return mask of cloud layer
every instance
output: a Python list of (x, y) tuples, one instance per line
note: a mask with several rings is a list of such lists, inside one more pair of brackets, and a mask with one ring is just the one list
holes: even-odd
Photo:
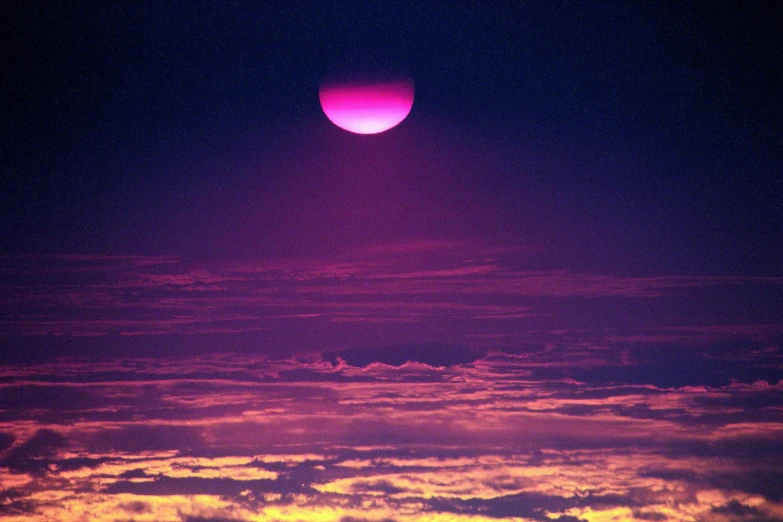
[(5, 347), (0, 375), (0, 515), (9, 520), (335, 521), (648, 520), (714, 521), (783, 520), (783, 500), (779, 492), (783, 431), (780, 299), (783, 280), (769, 276), (624, 276), (526, 268), (527, 249), (438, 241), (416, 241), (363, 248), (344, 259), (293, 259), (196, 262), (173, 257), (32, 256), (3, 258), (0, 327)]
[(131, 353), (164, 354), (173, 351), (244, 349), (281, 354), (334, 351), (372, 346), (425, 344), (458, 345), (474, 350), (518, 350), (523, 346), (568, 346), (570, 350), (612, 346), (632, 349), (637, 345), (694, 346), (739, 341), (755, 354), (779, 346), (783, 329), (779, 306), (783, 293), (783, 279), (774, 277), (728, 276), (623, 276), (555, 270), (527, 270), (528, 255), (525, 249), (436, 241), (423, 241), (366, 248), (343, 259), (297, 259), (191, 262), (172, 257), (111, 257), (69, 256), (7, 257), (2, 259), (3, 296), (0, 300), (0, 332), (9, 347), (3, 356), (10, 359), (83, 351), (94, 356)]
[(783, 520), (783, 501), (779, 489), (783, 433), (780, 384), (735, 382), (721, 386), (661, 386), (619, 378), (615, 384), (532, 377), (536, 370), (521, 356), (490, 354), (467, 363), (435, 367), (423, 363), (351, 365), (342, 359), (332, 363), (317, 357), (273, 360), (233, 354), (181, 358), (124, 358), (108, 361), (6, 366), (2, 375), (2, 414), (0, 426), (5, 448), (0, 455), (2, 515), (10, 520), (39, 520), (87, 517), (91, 520), (330, 520), (610, 520)]

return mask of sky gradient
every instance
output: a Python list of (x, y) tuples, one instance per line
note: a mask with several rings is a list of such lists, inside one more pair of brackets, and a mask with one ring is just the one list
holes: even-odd
[[(619, 5), (570, 2), (496, 3), (427, 1), (413, 8), (400, 4), (171, 2), (106, 6), (37, 2), (7, 7), (0, 228), (0, 520), (228, 522), (609, 521), (783, 522), (783, 211), (780, 6), (774, 3), (705, 6), (634, 2)], [(319, 84), (329, 72), (356, 53), (405, 66), (417, 93), (408, 118), (377, 136), (351, 134), (332, 124), (319, 108)]]

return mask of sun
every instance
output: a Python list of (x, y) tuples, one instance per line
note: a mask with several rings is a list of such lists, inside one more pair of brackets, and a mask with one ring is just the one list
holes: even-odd
[(391, 79), (387, 78), (347, 78), (333, 77), (325, 79), (320, 85), (319, 96), (321, 106), (328, 119), (337, 126), (347, 131), (359, 134), (376, 134), (389, 130), (403, 121), (411, 111), (414, 98), (414, 85), (409, 76)]

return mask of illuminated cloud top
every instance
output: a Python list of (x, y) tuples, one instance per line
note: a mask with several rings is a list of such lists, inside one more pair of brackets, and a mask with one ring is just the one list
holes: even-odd
[(5, 501), (0, 506), (0, 518), (15, 521), (64, 520), (83, 516), (95, 520), (249, 521), (312, 520), (314, 512), (322, 522), (431, 520), (456, 522), (648, 520), (731, 522), (783, 519), (781, 457), (783, 450), (783, 416), (778, 406), (783, 384), (735, 383), (717, 387), (588, 382), (569, 378), (532, 376), (548, 362), (561, 367), (574, 357), (557, 353), (508, 356), (496, 353), (471, 361), (437, 368), (423, 363), (353, 365), (346, 361), (331, 363), (316, 357), (280, 359), (224, 354), (149, 359), (126, 357), (102, 363), (68, 362), (2, 369), (0, 373), (0, 477)]

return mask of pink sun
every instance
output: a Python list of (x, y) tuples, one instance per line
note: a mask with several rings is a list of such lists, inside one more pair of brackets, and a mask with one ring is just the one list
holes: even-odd
[(414, 84), (408, 77), (400, 80), (386, 81), (349, 81), (329, 80), (322, 83), (319, 90), (320, 103), (324, 112), (330, 121), (342, 129), (359, 134), (377, 134), (393, 128), (405, 119), (411, 111), (414, 97)]

